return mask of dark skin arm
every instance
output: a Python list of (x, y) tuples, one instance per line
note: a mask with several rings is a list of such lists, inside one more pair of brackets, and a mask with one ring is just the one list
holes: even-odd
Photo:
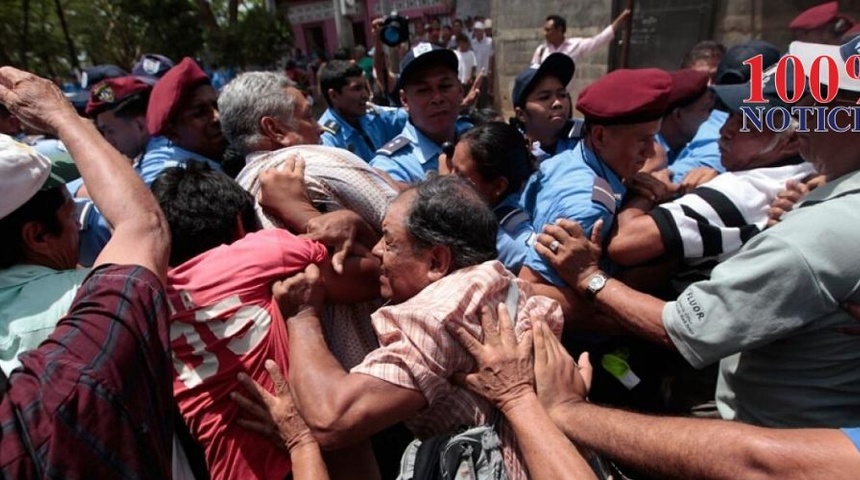
[[(573, 442), (659, 478), (698, 479), (806, 479), (815, 478), (852, 479), (860, 467), (860, 454), (844, 433), (834, 429), (767, 429), (729, 421), (648, 416), (594, 405), (584, 401), (592, 371), (586, 355), (581, 358), (577, 369), (570, 356), (554, 354), (540, 355), (536, 347), (536, 382), (540, 399), (554, 421)], [(553, 336), (547, 342), (556, 342)]]
[[(592, 239), (586, 238), (582, 229), (577, 222), (564, 219), (557, 225), (547, 225), (539, 236), (535, 245), (536, 251), (550, 263), (568, 284), (572, 286), (584, 298), (588, 296), (587, 282), (590, 276), (599, 271), (597, 263), (601, 253), (599, 237), (600, 229), (594, 227)], [(604, 288), (594, 296), (594, 304), (599, 312), (606, 314), (629, 332), (647, 340), (675, 349), (675, 347), (662, 324), (662, 313), (665, 303), (657, 298), (634, 290), (618, 280), (610, 279)], [(561, 243), (555, 254), (548, 248), (554, 239)]]
[(354, 444), (385, 428), (414, 415), (426, 405), (426, 400), (420, 392), (397, 386), (368, 375), (348, 373), (332, 355), (325, 343), (318, 313), (325, 294), (321, 284), (318, 269), (312, 265), (303, 273), (276, 284), (273, 292), (287, 321), (289, 340), (290, 381), (299, 410), (324, 450), (336, 449)]

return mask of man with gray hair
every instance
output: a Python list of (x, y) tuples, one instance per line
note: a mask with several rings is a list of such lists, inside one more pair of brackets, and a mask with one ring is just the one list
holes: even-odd
[[(370, 258), (369, 250), (381, 233), (381, 221), (387, 207), (396, 194), (394, 186), (362, 160), (347, 150), (320, 146), (320, 126), (312, 116), (311, 107), (302, 94), (286, 76), (272, 72), (245, 72), (226, 85), (219, 98), (219, 108), (223, 130), (233, 149), (246, 158), (246, 165), (237, 178), (238, 183), (255, 195), (262, 194), (256, 208), (264, 227), (271, 228), (282, 226), (296, 233), (311, 232), (314, 238), (339, 249), (333, 259), (335, 269), (340, 269), (351, 249), (361, 253), (361, 247), (352, 248), (355, 240), (365, 245), (366, 258)], [(329, 305), (324, 320), (329, 344), (338, 359), (348, 368), (360, 362), (366, 353), (376, 348), (377, 342), (369, 321), (370, 313), (380, 306), (378, 302), (354, 305)], [(313, 233), (333, 230), (323, 225), (340, 225), (336, 230), (351, 232), (337, 238)], [(271, 192), (298, 192), (287, 200), (271, 201)], [(277, 208), (292, 201), (294, 208)], [(316, 208), (305, 208), (308, 201)]]

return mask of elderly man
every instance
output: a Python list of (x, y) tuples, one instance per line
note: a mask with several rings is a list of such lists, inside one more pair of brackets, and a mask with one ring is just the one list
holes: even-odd
[[(525, 211), (529, 212), (534, 228), (538, 231), (562, 218), (577, 220), (589, 232), (601, 219), (604, 233), (608, 233), (626, 192), (624, 180), (633, 177), (642, 167), (646, 159), (654, 155), (654, 135), (659, 131), (661, 118), (666, 108), (671, 88), (671, 78), (668, 73), (657, 69), (622, 70), (608, 74), (583, 90), (576, 105), (586, 116), (586, 132), (584, 138), (573, 148), (542, 162), (539, 171), (533, 174), (523, 193), (522, 202)], [(540, 292), (552, 296), (564, 305), (566, 317), (585, 313), (573, 307), (576, 300), (564, 289), (565, 285), (560, 276), (532, 249), (527, 255), (519, 278), (536, 283)]]
[[(687, 145), (669, 165), (672, 182), (681, 186), (681, 192), (688, 192), (726, 170), (720, 162), (720, 154), (717, 143), (720, 129), (727, 119), (726, 113), (718, 109), (713, 109), (706, 121), (701, 124), (694, 136)], [(773, 44), (759, 40), (753, 40), (731, 47), (722, 57), (718, 66), (716, 76), (716, 85), (742, 84), (750, 80), (750, 67), (743, 62), (758, 55), (762, 55), (764, 68), (776, 63), (780, 57), (780, 52)]]
[[(665, 302), (635, 291), (600, 271), (595, 260), (600, 248), (589, 244), (576, 224), (548, 227), (538, 239), (538, 248), (579, 292), (589, 293), (596, 306), (633, 334), (679, 351), (697, 369), (739, 352), (737, 357), (721, 363), (716, 403), (723, 417), (765, 426), (794, 427), (840, 427), (860, 425), (860, 337), (843, 332), (857, 323), (842, 307), (844, 303), (860, 301), (857, 273), (860, 265), (854, 242), (860, 232), (860, 155), (855, 147), (859, 133), (814, 130), (798, 132), (800, 154), (826, 176), (828, 184), (813, 191), (802, 204), (787, 215), (783, 221), (753, 238), (732, 258), (715, 267), (709, 280), (690, 285), (674, 302)], [(860, 44), (860, 36), (840, 47), (794, 42), (789, 52), (799, 58), (808, 73), (817, 57), (826, 55), (843, 64)], [(860, 92), (860, 83), (841, 68), (838, 77), (821, 79), (825, 85), (840, 86), (835, 99), (825, 109), (855, 104)], [(850, 120), (837, 114), (836, 120), (842, 125)], [(552, 250), (546, 247), (555, 241), (562, 245)]]
[[(256, 196), (263, 186), (263, 171), (280, 167), (301, 157), (305, 170), (301, 173), (307, 186), (300, 186), (298, 198), (309, 202), (297, 201), (284, 208), (266, 211), (258, 205), (258, 215), (265, 227), (285, 226), (295, 233), (304, 233), (332, 218), (335, 210), (352, 211), (359, 217), (351, 228), (368, 233), (357, 240), (369, 250), (378, 238), (385, 209), (396, 193), (393, 185), (362, 160), (345, 150), (319, 146), (321, 128), (311, 115), (311, 108), (304, 97), (285, 76), (269, 72), (249, 72), (239, 76), (226, 86), (219, 99), (225, 133), (238, 153), (246, 156), (247, 165), (237, 177), (237, 182)], [(367, 352), (376, 347), (375, 337), (368, 321), (369, 315), (379, 304), (360, 306), (331, 306), (326, 321), (328, 328), (338, 330), (341, 334), (328, 336), (339, 360), (350, 366), (358, 364)], [(289, 180), (283, 171), (267, 177), (273, 182)], [(340, 266), (347, 252), (342, 248), (333, 261)], [(351, 239), (330, 246), (347, 247)], [(344, 314), (356, 320), (352, 322), (340, 321)], [(294, 189), (285, 187), (269, 191), (289, 192)], [(271, 102), (259, 102), (259, 98), (268, 98)], [(320, 211), (329, 212), (325, 218)]]
[[(496, 260), (495, 238), (497, 223), (491, 210), (466, 181), (452, 175), (432, 178), (400, 194), (392, 203), (383, 222), (383, 237), (373, 250), (381, 262), (382, 294), (390, 303), (372, 315), (381, 346), (349, 371), (342, 367), (325, 346), (317, 311), (320, 299), (317, 294), (304, 295), (302, 302), (309, 304), (287, 320), (290, 343), (291, 383), (298, 407), (324, 448), (349, 444), (404, 419), (419, 439), (452, 432), (464, 425), (471, 426), (492, 423), (493, 409), (489, 403), (457, 386), (452, 380), (455, 373), (472, 369), (471, 357), (454, 343), (443, 326), (454, 321), (476, 334), (480, 328), (478, 314), (482, 306), (504, 302), (515, 315), (515, 331), (520, 336), (530, 328), (526, 317), (543, 318), (558, 333), (562, 320), (557, 304), (546, 298), (534, 295), (529, 284), (519, 281)], [(508, 478), (525, 478), (525, 470), (508, 426), (503, 422), (497, 425)], [(295, 296), (288, 287), (282, 309)]]
[(147, 133), (152, 137), (147, 144), (145, 153), (135, 168), (148, 186), (165, 168), (186, 164), (192, 160), (207, 163), (218, 171), (226, 148), (226, 142), (222, 133), (217, 106), (217, 94), (209, 78), (193, 59), (186, 57), (163, 76), (155, 85), (151, 93), (146, 116)]
[(397, 87), (403, 107), (409, 114), (409, 119), (401, 134), (377, 151), (377, 155), (371, 162), (371, 166), (386, 172), (396, 181), (410, 184), (424, 180), (427, 171), (437, 171), (443, 143), (456, 141), (458, 135), (472, 126), (466, 122), (457, 122), (463, 93), (458, 77), (458, 62), (454, 52), (425, 43), (420, 43), (409, 50), (401, 62), (401, 72)]
[[(3, 235), (3, 331), (15, 337), (2, 342), (23, 350), (47, 339), (41, 346), (16, 358), (23, 368), (12, 371), (0, 405), (0, 419), (4, 426), (0, 442), (0, 473), (8, 478), (41, 478), (61, 472), (63, 476), (81, 478), (171, 478), (172, 400), (169, 387), (170, 371), (167, 325), (168, 310), (163, 289), (169, 246), (167, 224), (158, 206), (125, 158), (104, 141), (90, 122), (82, 120), (52, 82), (9, 67), (0, 68), (0, 102), (25, 122), (62, 139), (87, 182), (94, 187), (92, 196), (115, 228), (113, 238), (98, 258), (93, 272), (74, 271), (77, 255), (77, 226), (72, 215), (73, 206), (57, 169), (47, 158), (5, 136), (0, 136), (3, 195), (0, 219)], [(34, 324), (34, 312), (43, 312), (38, 326)]]

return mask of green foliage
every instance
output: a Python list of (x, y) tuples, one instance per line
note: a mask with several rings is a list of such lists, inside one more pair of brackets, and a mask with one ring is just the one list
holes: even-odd
[[(0, 0), (0, 63), (23, 67), (45, 76), (68, 76), (74, 67), (110, 63), (129, 69), (142, 53), (160, 53), (177, 61), (186, 55), (227, 66), (266, 65), (275, 62), (291, 40), (291, 31), (284, 14), (268, 14), (260, 0), (155, 0)], [(56, 4), (61, 5), (72, 47), (66, 38)], [(25, 28), (25, 10), (29, 8), (29, 21)], [(72, 48), (77, 58), (72, 58)]]
[(207, 50), (205, 57), (207, 61), (221, 65), (240, 67), (264, 67), (274, 64), (282, 55), (292, 40), (292, 34), (285, 15), (277, 14), (273, 15), (266, 12), (262, 6), (255, 6), (241, 13), (236, 24), (222, 26), (218, 30), (207, 32), (206, 41)]

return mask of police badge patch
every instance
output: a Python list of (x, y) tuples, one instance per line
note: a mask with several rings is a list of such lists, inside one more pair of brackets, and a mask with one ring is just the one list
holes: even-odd
[(107, 103), (113, 103), (115, 100), (115, 94), (111, 86), (107, 84), (101, 84), (97, 89), (94, 96), (102, 102)]
[(144, 71), (150, 75), (154, 76), (159, 72), (161, 61), (149, 58), (144, 58), (142, 67)]

